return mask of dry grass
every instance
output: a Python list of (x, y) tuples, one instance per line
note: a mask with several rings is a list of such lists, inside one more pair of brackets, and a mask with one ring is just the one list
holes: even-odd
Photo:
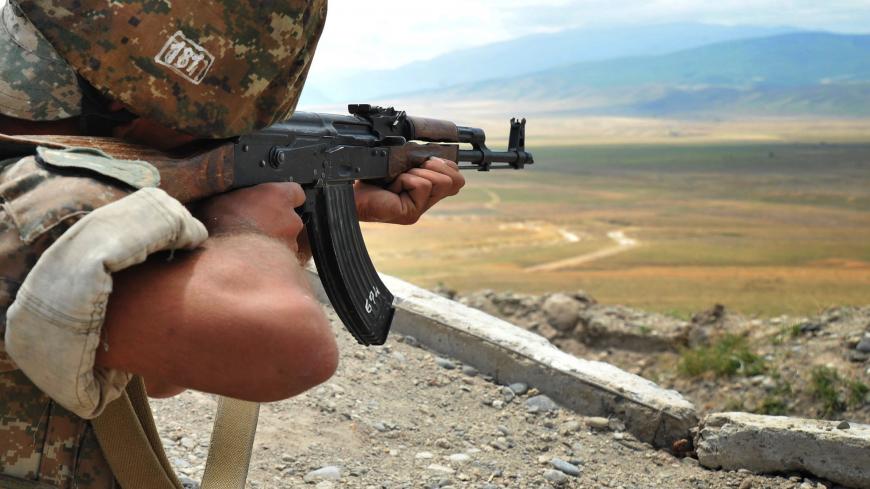
[[(468, 191), (444, 203), (412, 228), (383, 225), (365, 225), (366, 239), (378, 269), (426, 286), (445, 285), (465, 291), (486, 288), (533, 292), (585, 289), (603, 301), (683, 314), (721, 303), (743, 312), (760, 314), (809, 313), (832, 304), (870, 304), (870, 166), (870, 146), (812, 145), (730, 145), (707, 147), (658, 146), (545, 148), (536, 154), (538, 163), (532, 171), (469, 175)], [(611, 248), (616, 244), (607, 234), (619, 229), (641, 244), (590, 262), (555, 272), (527, 272), (525, 268)]]

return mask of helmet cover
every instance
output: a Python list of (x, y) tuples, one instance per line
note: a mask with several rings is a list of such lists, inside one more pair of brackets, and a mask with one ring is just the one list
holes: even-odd
[(12, 0), (62, 56), (85, 79), (108, 96), (123, 103), (136, 114), (199, 137), (219, 138), (244, 134), (289, 118), (296, 106), (326, 17), (327, 0)]

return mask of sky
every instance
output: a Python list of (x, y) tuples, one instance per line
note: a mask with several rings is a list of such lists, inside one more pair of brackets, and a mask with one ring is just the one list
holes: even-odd
[(850, 33), (870, 33), (870, 0), (440, 0), (436, 2), (415, 0), (330, 0), (327, 23), (312, 70), (325, 74), (345, 70), (389, 68), (429, 58), (465, 47), (478, 46), (531, 34), (583, 27), (680, 22), (698, 22), (735, 25), (782, 26)]

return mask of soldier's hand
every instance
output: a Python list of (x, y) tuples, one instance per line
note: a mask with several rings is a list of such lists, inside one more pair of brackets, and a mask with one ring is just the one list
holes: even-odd
[(192, 209), (194, 215), (204, 223), (212, 236), (224, 234), (236, 234), (250, 232), (263, 234), (284, 242), (294, 253), (299, 251), (298, 241), (303, 227), (302, 221), (294, 209), (304, 203), (305, 195), (301, 187), (294, 183), (266, 183), (255, 186), (237, 190), (206, 199), (196, 204)]
[(456, 163), (448, 160), (432, 157), (419, 168), (412, 169), (402, 174), (386, 189), (363, 182), (357, 182), (354, 187), (357, 210), (360, 220), (365, 221), (401, 224), (413, 224), (430, 208), (444, 198), (457, 194), (465, 184), (465, 179), (461, 174)]

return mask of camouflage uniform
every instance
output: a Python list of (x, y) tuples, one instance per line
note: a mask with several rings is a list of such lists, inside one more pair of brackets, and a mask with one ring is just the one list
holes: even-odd
[[(4, 345), (0, 342), (0, 475), (0, 488), (5, 487), (2, 477), (7, 476), (40, 482), (60, 488), (98, 489), (115, 487), (114, 480), (99, 448), (90, 423), (63, 408), (34, 386), (6, 354)], [(0, 174), (0, 198), (3, 202), (0, 216), (0, 331), (5, 329), (5, 312), (14, 299), (16, 291), (41, 254), (74, 223), (89, 211), (123, 197), (130, 191), (122, 185), (79, 176), (64, 176), (46, 170), (37, 163), (34, 157), (28, 157), (6, 167)]]
[[(3, 10), (0, 28), (0, 114), (36, 121), (57, 120), (80, 114), (81, 93), (76, 82), (76, 72), (107, 96), (120, 101), (140, 115), (200, 137), (224, 137), (248, 132), (287, 118), (294, 110), (325, 20), (327, 0), (286, 0), (278, 2), (151, 0), (112, 2), (93, 0), (15, 0)], [(0, 488), (61, 488), (96, 489), (118, 487), (88, 421), (67, 410), (37, 388), (6, 353), (5, 343), (0, 342)], [(6, 312), (27, 275), (40, 257), (66, 230), (91, 211), (126, 196), (133, 189), (109, 178), (95, 178), (88, 172), (50, 170), (30, 156), (0, 162), (0, 333), (6, 333)]]

